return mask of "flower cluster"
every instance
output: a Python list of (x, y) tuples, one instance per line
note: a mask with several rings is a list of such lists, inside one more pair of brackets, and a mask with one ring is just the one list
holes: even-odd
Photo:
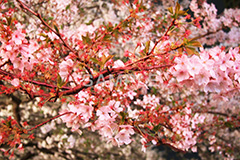
[(197, 112), (193, 117), (192, 113), (191, 108), (188, 106), (184, 108), (184, 109), (181, 113), (177, 113), (171, 116), (170, 123), (173, 126), (172, 131), (173, 133), (169, 132), (165, 132), (166, 136), (168, 136), (172, 134), (175, 133), (174, 136), (176, 136), (177, 141), (174, 143), (173, 144), (176, 148), (180, 148), (184, 150), (193, 149), (191, 150), (195, 152), (197, 151), (195, 147), (196, 143), (197, 143), (197, 139), (201, 131), (195, 129), (200, 125), (198, 124), (203, 124), (206, 117), (203, 115), (199, 115)]
[(208, 50), (202, 50), (199, 56), (193, 55), (195, 56), (189, 57), (187, 55), (183, 55), (175, 59), (176, 65), (171, 68), (170, 70), (173, 76), (176, 77), (177, 81), (184, 85), (195, 88), (202, 89), (206, 92), (217, 92), (217, 93), (230, 91), (235, 87), (239, 85), (239, 73), (238, 69), (239, 63), (239, 48), (231, 48), (228, 53), (225, 53), (220, 47), (216, 47)]
[[(107, 141), (117, 146), (128, 145), (133, 141), (132, 137), (136, 132), (142, 137), (141, 141), (144, 151), (149, 143), (156, 145), (160, 143), (182, 151), (197, 151), (197, 142), (203, 130), (212, 147), (218, 142), (214, 132), (214, 125), (232, 129), (239, 128), (239, 116), (218, 112), (223, 110), (213, 110), (210, 101), (212, 95), (224, 95), (227, 100), (227, 93), (239, 89), (240, 77), (239, 67), (240, 63), (239, 44), (240, 22), (239, 9), (234, 9), (225, 10), (222, 16), (218, 16), (215, 6), (204, 1), (201, 5), (195, 0), (188, 3), (184, 0), (184, 7), (188, 5), (193, 12), (193, 18), (178, 3), (163, 1), (163, 6), (149, 0), (137, 1), (125, 1), (112, 3), (100, 0), (92, 2), (75, 0), (68, 1), (58, 0), (44, 1), (40, 3), (28, 0), (23, 1), (18, 0), (13, 2), (4, 1), (0, 8), (0, 74), (0, 93), (10, 95), (15, 99), (15, 92), (26, 95), (27, 99), (32, 100), (37, 99), (37, 103), (41, 106), (46, 102), (56, 103), (60, 102), (67, 105), (53, 112), (46, 112), (54, 117), (28, 130), (31, 131), (59, 117), (72, 130), (81, 133), (83, 129), (96, 131)], [(19, 129), (15, 120), (9, 118), (0, 124), (0, 136), (1, 144), (8, 143), (10, 147), (21, 146), (21, 135), (25, 130)], [(64, 135), (62, 139), (66, 138), (70, 148), (74, 147), (75, 137)], [(41, 127), (42, 133), (50, 133), (54, 124)], [(204, 44), (213, 45), (222, 44), (209, 49), (204, 49), (198, 40)], [(203, 125), (209, 126), (210, 120), (212, 128), (204, 130)], [(47, 138), (47, 143), (52, 144), (53, 138)], [(224, 32), (223, 27), (229, 28), (229, 32)], [(13, 139), (9, 139), (9, 135), (13, 135)], [(23, 103), (20, 99), (16, 103)], [(36, 6), (34, 9), (28, 6)], [(168, 6), (175, 4), (175, 7)], [(21, 12), (23, 8), (25, 13)]]

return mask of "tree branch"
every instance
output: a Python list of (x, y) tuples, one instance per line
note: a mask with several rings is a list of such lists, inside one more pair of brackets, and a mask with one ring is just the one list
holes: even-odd
[[(17, 77), (17, 76), (13, 74), (8, 72), (1, 69), (0, 70), (0, 74), (11, 77), (12, 78), (18, 78), (23, 81), (26, 82), (27, 82), (40, 86), (42, 86), (50, 88), (59, 88), (55, 85), (53, 85), (42, 82), (37, 81), (33, 80), (28, 79), (30, 80), (26, 80), (28, 81), (21, 79), (23, 78)], [(72, 89), (69, 87), (64, 87), (64, 86), (60, 89), (67, 90)]]

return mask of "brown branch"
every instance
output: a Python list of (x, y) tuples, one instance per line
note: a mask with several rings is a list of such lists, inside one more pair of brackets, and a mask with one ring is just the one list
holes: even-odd
[(10, 62), (10, 60), (9, 60), (5, 62), (1, 65), (0, 66), (1, 69), (2, 67)]
[(237, 118), (237, 115), (230, 115), (226, 113), (219, 112), (215, 111), (196, 111), (196, 113), (204, 113), (218, 115), (226, 117), (230, 117), (234, 119), (238, 119), (239, 121), (240, 118)]
[[(141, 58), (136, 61), (126, 65), (128, 66), (132, 66), (132, 65), (142, 61), (144, 61), (150, 58), (151, 57), (158, 56), (155, 54), (153, 54), (154, 50), (159, 42), (165, 37), (167, 36), (169, 31), (171, 28), (171, 27), (175, 25), (175, 19), (173, 19), (170, 25), (162, 37), (160, 38), (159, 39), (157, 42), (155, 42), (154, 46), (148, 54), (147, 52), (147, 55), (145, 57)], [(165, 52), (161, 55), (164, 55), (168, 53), (169, 51)], [(181, 47), (181, 46), (178, 47), (171, 50), (175, 50)]]
[(49, 122), (64, 115), (68, 114), (72, 114), (74, 112), (66, 112), (64, 113), (51, 118), (50, 119), (39, 124), (30, 129), (26, 130), (28, 131), (31, 131)]
[[(28, 11), (38, 18), (42, 23), (44, 25), (57, 35), (61, 41), (62, 41), (64, 46), (68, 49), (78, 57), (78, 55), (77, 51), (76, 51), (71, 47), (70, 46), (63, 38), (60, 32), (56, 31), (50, 26), (49, 26), (47, 22), (45, 21), (44, 20), (40, 14), (34, 11), (29, 8), (22, 2), (20, 1), (22, 0), (17, 0), (17, 3), (18, 1), (21, 7), (22, 8)], [(78, 59), (81, 63), (85, 64), (85, 65), (84, 65), (87, 70), (87, 71), (91, 73), (90, 70), (90, 69), (85, 63), (85, 62), (80, 59), (81, 58), (77, 58), (77, 61)]]
[(172, 26), (176, 25), (175, 24), (176, 19), (173, 19), (170, 25), (167, 29), (163, 36), (154, 44), (154, 46), (150, 52), (151, 53), (149, 53), (146, 55), (153, 54), (153, 52), (157, 45), (164, 37), (168, 36), (168, 33)]
[[(33, 80), (30, 80), (30, 79), (26, 81), (27, 80), (24, 80), (21, 78), (13, 74), (8, 72), (1, 69), (0, 70), (0, 74), (11, 77), (12, 78), (18, 78), (23, 81), (26, 82), (27, 82), (40, 86), (42, 86), (50, 88), (59, 88), (55, 85), (53, 85), (46, 83), (42, 82)], [(69, 87), (64, 87), (64, 85), (61, 89), (68, 90), (72, 88)]]
[(161, 144), (165, 145), (178, 152), (186, 153), (187, 152), (183, 150), (176, 147), (171, 144), (166, 142), (162, 142), (161, 138), (160, 140), (159, 138), (158, 141), (157, 145), (163, 145)]
[(109, 32), (106, 30), (103, 35), (94, 41), (93, 40), (92, 46), (99, 41), (102, 41), (105, 36), (109, 34), (110, 35), (112, 35), (116, 29), (119, 29), (123, 22), (128, 21), (129, 18), (131, 18), (131, 15), (130, 15), (122, 21), (116, 26), (115, 26), (111, 32)]
[(22, 100), (21, 99), (17, 97), (12, 94), (8, 95), (11, 97), (13, 102), (13, 106), (12, 110), (14, 118), (17, 122), (20, 127), (22, 127), (21, 123), (19, 122), (21, 122), (20, 109), (20, 105), (22, 102)]
[(28, 11), (38, 18), (39, 18), (43, 25), (44, 25), (57, 35), (63, 43), (66, 48), (67, 48), (72, 52), (76, 54), (76, 51), (72, 48), (70, 47), (68, 43), (64, 40), (59, 32), (55, 31), (52, 27), (48, 25), (46, 21), (43, 20), (42, 16), (38, 13), (34, 11), (29, 8), (22, 2), (20, 1), (22, 0), (17, 0), (17, 3), (18, 1), (21, 7), (22, 8)]
[(216, 31), (212, 32), (207, 32), (206, 34), (200, 35), (191, 39), (190, 40), (190, 41), (194, 41), (195, 40), (200, 39), (209, 35), (214, 34), (224, 29), (222, 28), (217, 29)]
[[(105, 70), (104, 70), (97, 75), (92, 78), (93, 79), (89, 81), (81, 85), (80, 85), (68, 90), (60, 92), (59, 94), (60, 96), (71, 95), (76, 94), (82, 90), (93, 86), (97, 84), (97, 80), (98, 80), (100, 76), (103, 76), (104, 80), (109, 80), (111, 74), (120, 74), (125, 73), (126, 70), (131, 71), (138, 71), (149, 70), (163, 68), (169, 67), (172, 65), (158, 65), (156, 66), (152, 66), (144, 68), (140, 68), (136, 66), (137, 67), (131, 67), (127, 66), (125, 67), (113, 68)], [(101, 83), (103, 82), (98, 82)], [(52, 98), (54, 98), (53, 96)]]

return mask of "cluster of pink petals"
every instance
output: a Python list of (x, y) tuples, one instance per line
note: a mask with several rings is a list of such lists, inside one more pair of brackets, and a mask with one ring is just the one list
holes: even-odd
[(72, 114), (68, 114), (63, 116), (62, 117), (63, 122), (66, 123), (67, 127), (72, 128), (72, 131), (74, 131), (78, 130), (80, 126), (86, 124), (92, 116), (93, 107), (88, 105), (80, 104), (75, 105), (70, 103), (68, 106), (68, 109), (63, 112), (72, 112)]
[(99, 133), (110, 142), (111, 142), (115, 145), (119, 146), (124, 144), (128, 144), (131, 143), (132, 139), (131, 141), (130, 136), (134, 134), (134, 131), (132, 126), (128, 125), (117, 125), (119, 124), (115, 123), (115, 119), (118, 117), (118, 113), (122, 111), (123, 111), (123, 109), (119, 101), (112, 100), (107, 104), (109, 105), (103, 106), (97, 110), (96, 115), (98, 116), (98, 120), (95, 122), (95, 126), (92, 128), (95, 130), (99, 130)]
[[(67, 127), (72, 128), (73, 131), (79, 130), (80, 128), (89, 127), (94, 131), (98, 130), (100, 135), (108, 141), (114, 143), (112, 144), (117, 145), (119, 146), (124, 144), (128, 144), (132, 142), (132, 139), (129, 137), (134, 134), (134, 131), (132, 126), (128, 125), (119, 125), (115, 122), (119, 112), (122, 112), (123, 110), (119, 101), (112, 100), (108, 102), (108, 104), (101, 107), (94, 112), (94, 109), (91, 102), (87, 104), (87, 99), (91, 98), (93, 101), (94, 97), (93, 96), (89, 97), (88, 93), (83, 91), (80, 91), (77, 97), (79, 103), (78, 104), (70, 103), (68, 104), (68, 108), (63, 111), (62, 112), (62, 113), (67, 112), (72, 112), (72, 114), (68, 114), (61, 117), (61, 118), (65, 124), (66, 123)], [(90, 122), (90, 119), (93, 117), (94, 113), (97, 118), (97, 119), (94, 123)]]
[[(196, 147), (195, 149), (194, 147), (197, 142), (197, 138), (200, 133), (200, 132), (196, 131), (196, 126), (204, 123), (205, 117), (204, 115), (195, 114), (193, 117), (191, 109), (190, 107), (186, 107), (182, 112), (183, 113), (177, 113), (172, 116), (170, 120), (170, 124), (173, 126), (172, 130), (177, 137), (179, 137), (179, 140), (173, 143), (171, 141), (170, 143), (174, 146), (178, 148), (183, 150), (187, 150), (191, 148), (194, 151), (196, 151)], [(172, 134), (171, 132), (166, 132), (165, 134), (168, 136)]]
[[(34, 52), (38, 50), (39, 47), (36, 41), (30, 40), (29, 42), (26, 38), (25, 39), (26, 35), (22, 29), (20, 27), (17, 31), (16, 29), (12, 34), (12, 39), (6, 42), (3, 41), (3, 43), (1, 47), (0, 48), (0, 56), (2, 57), (1, 61), (3, 61), (2, 63), (7, 61), (10, 60), (13, 65), (14, 69), (17, 69), (23, 72), (24, 69), (32, 71), (34, 63), (36, 63), (38, 62), (37, 58), (33, 55)], [(21, 56), (19, 56), (19, 53), (21, 53)]]
[(217, 92), (217, 93), (229, 91), (234, 88), (233, 84), (239, 85), (239, 81), (240, 73), (238, 68), (240, 63), (239, 54), (239, 48), (230, 49), (228, 53), (226, 53), (218, 47), (207, 50), (202, 50), (199, 56), (194, 55), (190, 57), (186, 55), (181, 55), (183, 56), (175, 58), (176, 65), (169, 69), (174, 77), (176, 77), (177, 81), (184, 85), (190, 86), (196, 89), (202, 89), (206, 92)]
[(134, 104), (139, 105), (141, 105), (144, 109), (147, 108), (151, 108), (149, 109), (154, 110), (159, 104), (159, 97), (157, 97), (154, 95), (146, 94), (148, 95), (144, 95), (143, 98), (143, 100), (137, 99), (138, 100), (134, 101)]
[(69, 59), (62, 61), (59, 65), (59, 75), (60, 75), (62, 79), (67, 79), (67, 78), (69, 75), (71, 71), (74, 64), (74, 62), (70, 59)]

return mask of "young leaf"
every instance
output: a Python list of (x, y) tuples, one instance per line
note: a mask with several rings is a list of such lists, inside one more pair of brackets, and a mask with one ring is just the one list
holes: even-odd
[(58, 73), (57, 80), (57, 87), (60, 88), (66, 83), (62, 80), (62, 79), (60, 75)]
[(55, 30), (57, 33), (60, 33), (58, 28), (55, 24), (54, 26)]
[(144, 52), (145, 50), (146, 55), (149, 51), (150, 43), (150, 41), (147, 41), (145, 45), (146, 46)]
[(89, 59), (91, 60), (95, 63), (99, 65), (100, 65), (99, 59), (98, 61), (97, 59), (92, 57), (92, 58)]
[(12, 17), (6, 17), (7, 21), (7, 25), (10, 26), (12, 22)]
[(173, 13), (173, 8), (171, 7), (169, 7), (168, 10), (172, 15)]
[(180, 5), (177, 1), (175, 8), (175, 14), (178, 15), (179, 14), (180, 6)]
[(70, 4), (66, 6), (66, 10), (70, 9)]
[(107, 57), (104, 56), (104, 59), (102, 61), (103, 65), (107, 62), (114, 57), (114, 55), (110, 55)]
[(202, 46), (200, 42), (196, 41), (190, 41), (188, 44), (191, 46), (197, 47), (201, 47)]
[(84, 36), (82, 35), (83, 44), (90, 44), (91, 42), (91, 40), (89, 36), (88, 31), (86, 35), (87, 36)]
[(40, 33), (39, 35), (46, 38), (49, 36), (43, 33)]
[(195, 50), (196, 49), (188, 46), (186, 46), (185, 48), (185, 52), (186, 51), (188, 55), (193, 56), (191, 55), (195, 55), (199, 56), (199, 53)]
[(182, 16), (183, 15), (187, 15), (187, 11), (180, 10), (178, 14), (178, 15)]
[(106, 41), (110, 41), (111, 35), (107, 34), (109, 35), (104, 36), (103, 40)]

